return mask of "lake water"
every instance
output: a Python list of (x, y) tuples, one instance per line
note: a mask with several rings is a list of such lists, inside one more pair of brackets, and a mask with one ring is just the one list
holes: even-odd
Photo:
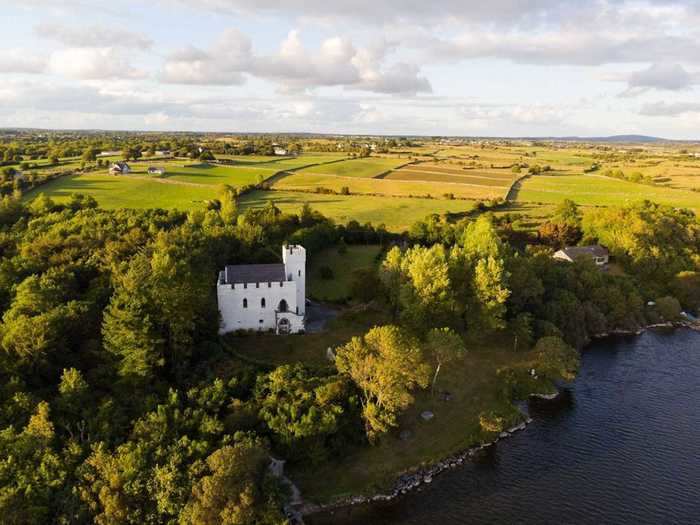
[(580, 375), (557, 402), (530, 402), (529, 409), (534, 421), (526, 430), (498, 443), (475, 462), (437, 476), (431, 484), (391, 502), (336, 511), (307, 521), (313, 524), (363, 525), (428, 524), (495, 524), (510, 523), (533, 524), (700, 524), (700, 333), (679, 330), (665, 333), (649, 331), (638, 337), (599, 342), (584, 350)]

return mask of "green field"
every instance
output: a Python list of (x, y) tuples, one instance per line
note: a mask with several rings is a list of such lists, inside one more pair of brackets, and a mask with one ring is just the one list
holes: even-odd
[(391, 180), (417, 181), (436, 182), (444, 182), (458, 184), (464, 184), (480, 186), (490, 186), (502, 188), (505, 193), (513, 180), (513, 176), (507, 177), (494, 177), (479, 175), (478, 172), (473, 175), (466, 171), (459, 174), (452, 174), (436, 172), (423, 171), (419, 171), (408, 169), (400, 169), (390, 173), (384, 178)]
[[(376, 257), (382, 249), (377, 245), (348, 245), (345, 253), (340, 253), (339, 248), (335, 246), (313, 256), (309, 265), (308, 273), (309, 279), (309, 296), (317, 300), (326, 301), (336, 301), (343, 300), (349, 297), (351, 293), (352, 273), (355, 269), (367, 268), (376, 264)], [(332, 279), (322, 279), (320, 269), (325, 266), (329, 267), (333, 273)]]
[(347, 177), (372, 178), (394, 169), (407, 163), (409, 159), (395, 158), (389, 158), (369, 157), (371, 158), (354, 159), (336, 163), (311, 167), (302, 171), (305, 174), (314, 174), (329, 175)]
[[(213, 165), (204, 163), (182, 166), (164, 165), (166, 170), (165, 179), (197, 184), (215, 185), (226, 184), (234, 186), (241, 186), (254, 184), (275, 174), (278, 170), (274, 168), (225, 166)], [(147, 175), (147, 166), (141, 165), (132, 165), (132, 171), (130, 175)]]
[(696, 210), (700, 209), (700, 193), (686, 190), (675, 189), (652, 185), (639, 184), (597, 175), (540, 175), (529, 177), (523, 181), (520, 189), (517, 193), (516, 200), (524, 202), (558, 203), (565, 199), (570, 199), (581, 205), (598, 205), (602, 206), (619, 205), (646, 199), (662, 204), (690, 208)]
[(100, 206), (107, 209), (126, 208), (173, 208), (185, 210), (201, 207), (204, 201), (216, 197), (215, 187), (181, 185), (164, 183), (162, 179), (154, 179), (150, 180), (125, 176), (117, 176), (102, 174), (88, 174), (67, 176), (49, 182), (38, 187), (25, 195), (25, 200), (30, 200), (42, 193), (59, 202), (66, 202), (72, 193), (81, 193), (93, 196), (98, 202)]
[(376, 226), (384, 224), (389, 231), (400, 232), (408, 229), (415, 222), (433, 213), (465, 213), (473, 208), (473, 202), (462, 200), (449, 200), (406, 198), (388, 199), (384, 197), (350, 195), (350, 196), (278, 191), (256, 191), (244, 196), (241, 201), (241, 209), (265, 206), (270, 201), (284, 211), (290, 213), (298, 213), (305, 202), (313, 208), (340, 223), (346, 223), (351, 220), (355, 220), (362, 224), (369, 222)]
[(489, 199), (499, 197), (504, 197), (505, 192), (504, 188), (481, 186), (471, 186), (466, 184), (450, 183), (438, 183), (422, 180), (415, 181), (393, 180), (388, 177), (379, 179), (343, 177), (328, 175), (304, 173), (296, 173), (281, 179), (274, 184), (274, 188), (281, 190), (287, 189), (292, 190), (314, 191), (318, 188), (324, 188), (340, 193), (345, 186), (354, 194), (395, 196), (402, 197), (429, 196), (440, 199), (445, 193), (452, 193), (457, 197), (469, 199)]

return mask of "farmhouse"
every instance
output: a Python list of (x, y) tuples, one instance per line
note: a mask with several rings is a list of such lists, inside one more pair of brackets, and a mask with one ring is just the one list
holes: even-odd
[(283, 246), (281, 264), (260, 264), (227, 266), (219, 274), (217, 285), (217, 299), (222, 322), (219, 333), (224, 333), (239, 330), (274, 331), (278, 334), (295, 333), (303, 332), (305, 328), (305, 271), (306, 253), (304, 247), (297, 245)]
[(568, 262), (574, 262), (575, 260), (587, 258), (591, 260), (598, 266), (605, 266), (609, 261), (609, 253), (607, 249), (599, 245), (592, 245), (588, 246), (566, 247), (556, 252), (552, 257), (556, 259)]
[(147, 171), (149, 175), (159, 175), (161, 176), (165, 174), (165, 169), (161, 167), (149, 167)]
[(120, 175), (127, 174), (131, 171), (129, 165), (125, 162), (114, 162), (111, 166), (108, 173), (115, 175)]
[(273, 149), (274, 155), (280, 156), (284, 156), (287, 155), (287, 150), (284, 148), (279, 146), (275, 146)]

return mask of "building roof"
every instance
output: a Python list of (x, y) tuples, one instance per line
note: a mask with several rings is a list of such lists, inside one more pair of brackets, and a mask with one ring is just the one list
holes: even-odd
[(269, 282), (282, 281), (286, 280), (284, 264), (277, 263), (275, 264), (261, 264), (239, 265), (229, 265), (225, 267), (225, 271), (223, 272), (224, 284), (243, 283)]
[(591, 246), (586, 246), (566, 247), (561, 250), (565, 255), (572, 259), (584, 256), (593, 257), (606, 257), (609, 253), (607, 249), (599, 245), (589, 245)]

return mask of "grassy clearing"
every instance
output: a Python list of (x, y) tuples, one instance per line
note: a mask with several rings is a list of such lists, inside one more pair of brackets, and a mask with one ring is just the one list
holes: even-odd
[(168, 184), (164, 183), (158, 179), (150, 180), (139, 179), (101, 174), (87, 174), (83, 175), (73, 175), (60, 178), (38, 187), (25, 195), (24, 200), (30, 200), (42, 193), (59, 202), (66, 202), (72, 193), (81, 193), (93, 196), (98, 202), (100, 206), (107, 209), (126, 208), (158, 208), (188, 210), (202, 206), (203, 201), (215, 197), (214, 188)]
[(354, 336), (365, 333), (373, 325), (389, 323), (389, 319), (381, 312), (374, 312), (369, 313), (361, 311), (345, 310), (335, 319), (328, 323), (326, 331), (319, 333), (281, 337), (274, 334), (263, 333), (240, 336), (227, 336), (227, 344), (234, 353), (246, 359), (271, 366), (279, 366), (285, 364), (293, 364), (299, 362), (316, 367), (326, 367), (331, 366), (326, 357), (327, 348), (341, 345), (348, 341)]
[[(376, 259), (382, 248), (377, 245), (348, 245), (346, 253), (341, 254), (338, 247), (331, 247), (318, 254), (314, 254), (309, 265), (308, 274), (308, 290), (309, 296), (317, 300), (326, 301), (340, 301), (350, 297), (351, 293), (352, 274), (354, 270), (371, 267), (377, 264)], [(320, 269), (325, 266), (329, 267), (333, 273), (333, 277), (329, 279), (322, 279)]]
[(313, 208), (340, 223), (346, 223), (351, 220), (355, 220), (362, 224), (369, 222), (375, 225), (384, 224), (389, 231), (400, 232), (408, 229), (415, 222), (433, 213), (459, 213), (469, 211), (474, 207), (471, 201), (409, 198), (388, 199), (384, 197), (352, 195), (348, 196), (296, 192), (274, 191), (256, 191), (244, 196), (241, 201), (241, 209), (265, 206), (270, 200), (285, 212), (298, 213), (305, 202)]
[(409, 159), (391, 158), (369, 157), (371, 158), (353, 159), (326, 165), (315, 166), (304, 170), (302, 173), (364, 178), (372, 178), (407, 163)]
[(651, 185), (638, 184), (612, 178), (595, 175), (539, 175), (525, 179), (518, 193), (515, 200), (546, 203), (558, 203), (565, 199), (571, 199), (579, 204), (607, 206), (624, 204), (646, 199), (663, 204), (700, 210), (700, 193)]
[(282, 190), (286, 189), (295, 190), (314, 191), (320, 187), (340, 193), (343, 187), (348, 187), (350, 192), (355, 194), (397, 196), (403, 197), (418, 196), (429, 196), (440, 199), (445, 193), (452, 193), (457, 197), (472, 199), (488, 199), (505, 196), (503, 189), (484, 186), (475, 187), (464, 184), (450, 183), (437, 183), (423, 180), (413, 181), (391, 180), (390, 178), (376, 179), (353, 177), (342, 177), (327, 175), (304, 173), (295, 173), (276, 182), (274, 188)]

